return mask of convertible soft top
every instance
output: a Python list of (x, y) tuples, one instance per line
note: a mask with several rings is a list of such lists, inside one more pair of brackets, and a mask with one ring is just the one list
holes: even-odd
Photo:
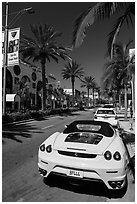
[(62, 132), (65, 134), (76, 132), (93, 132), (101, 134), (107, 137), (112, 137), (114, 135), (114, 131), (112, 127), (109, 123), (101, 121), (87, 120), (78, 120), (76, 121), (75, 121), (68, 125), (66, 129)]

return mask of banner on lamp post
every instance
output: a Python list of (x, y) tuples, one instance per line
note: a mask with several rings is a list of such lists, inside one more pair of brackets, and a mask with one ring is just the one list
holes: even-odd
[(19, 64), (19, 48), (20, 32), (20, 28), (16, 28), (14, 29), (10, 29), (8, 32), (8, 49), (7, 56), (8, 54), (7, 59), (8, 57), (7, 61), (7, 65), (9, 66), (13, 66)]

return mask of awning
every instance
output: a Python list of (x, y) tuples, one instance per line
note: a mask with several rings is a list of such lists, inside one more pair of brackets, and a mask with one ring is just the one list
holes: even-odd
[(16, 102), (14, 101), (19, 102), (20, 100), (20, 96), (15, 94), (6, 94), (6, 102)]

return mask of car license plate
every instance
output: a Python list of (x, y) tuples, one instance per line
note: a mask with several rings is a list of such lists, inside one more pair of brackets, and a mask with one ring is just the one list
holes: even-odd
[(76, 177), (83, 178), (83, 172), (81, 171), (73, 170), (69, 170), (67, 175), (69, 176)]
[(106, 115), (105, 114), (104, 118), (107, 119), (110, 117)]

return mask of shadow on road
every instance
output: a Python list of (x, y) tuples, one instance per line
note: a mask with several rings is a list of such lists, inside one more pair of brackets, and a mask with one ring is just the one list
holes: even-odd
[(77, 113), (71, 112), (73, 113), (62, 113), (58, 115), (61, 116), (65, 116), (63, 117), (74, 116), (79, 116), (81, 114)]
[(48, 177), (48, 179), (45, 179), (44, 177), (43, 181), (45, 184), (51, 187), (55, 187), (63, 189), (77, 193), (82, 194), (84, 194), (96, 196), (105, 197), (110, 199), (111, 198), (122, 198), (125, 194), (127, 190), (127, 184), (122, 190), (114, 191), (116, 190), (111, 190), (107, 189), (107, 188), (104, 183), (91, 182), (82, 182), (80, 185), (76, 184), (75, 185), (71, 183), (70, 182), (67, 178), (63, 178), (56, 176), (51, 175), (53, 176)]
[(19, 137), (31, 138), (32, 137), (32, 133), (43, 133), (40, 131), (38, 131), (36, 127), (32, 127), (32, 124), (31, 126), (27, 124), (23, 123), (25, 124), (18, 124), (20, 123), (16, 124), (12, 123), (12, 124), (3, 125), (2, 130), (2, 144), (5, 144), (6, 143), (4, 139), (7, 138), (7, 139), (11, 139), (17, 142), (22, 143), (22, 140), (19, 139)]
[(72, 116), (76, 116), (81, 115), (79, 113), (69, 112), (65, 113), (61, 113), (56, 115), (42, 116), (37, 117), (33, 117), (33, 119), (37, 121), (41, 121), (48, 120), (52, 117), (60, 116), (65, 117)]

